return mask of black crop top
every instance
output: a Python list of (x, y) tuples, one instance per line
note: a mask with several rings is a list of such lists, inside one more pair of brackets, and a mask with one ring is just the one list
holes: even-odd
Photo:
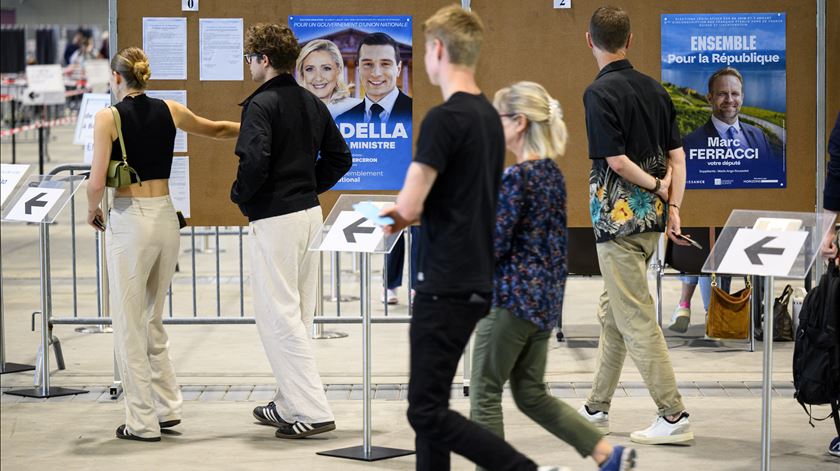
[[(120, 115), (122, 132), (126, 150), (127, 160), (130, 166), (136, 170), (141, 180), (168, 179), (171, 171), (176, 130), (169, 108), (163, 100), (152, 98), (142, 94), (132, 97), (127, 97), (121, 102), (115, 105)], [(122, 160), (122, 155), (118, 139), (112, 142), (111, 160)]]

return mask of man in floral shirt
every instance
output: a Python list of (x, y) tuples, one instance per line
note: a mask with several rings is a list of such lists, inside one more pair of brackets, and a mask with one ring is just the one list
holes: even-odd
[(648, 429), (631, 433), (631, 441), (647, 444), (677, 443), (693, 440), (687, 413), (678, 390), (664, 337), (656, 319), (653, 300), (649, 293), (646, 274), (648, 261), (655, 251), (661, 234), (664, 230), (676, 244), (687, 244), (677, 237), (680, 233), (679, 207), (682, 203), (685, 181), (685, 158), (676, 121), (676, 112), (668, 94), (657, 81), (635, 70), (625, 56), (631, 40), (629, 15), (616, 7), (600, 7), (592, 16), (586, 38), (601, 71), (584, 94), (589, 150), (592, 166), (590, 177), (590, 213), (595, 233), (600, 268), (605, 284), (598, 311), (601, 330), (595, 376), (591, 392), (580, 414), (605, 432), (609, 431), (608, 413), (625, 357), (628, 353), (638, 368), (657, 406), (658, 417)]

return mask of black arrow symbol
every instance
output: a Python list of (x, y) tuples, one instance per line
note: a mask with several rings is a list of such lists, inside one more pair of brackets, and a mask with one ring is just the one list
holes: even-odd
[(32, 214), (32, 206), (39, 207), (44, 207), (49, 202), (45, 200), (40, 200), (38, 199), (46, 195), (46, 193), (42, 192), (37, 195), (29, 200), (25, 202), (25, 214), (30, 215)]
[(753, 265), (763, 266), (762, 260), (759, 256), (760, 254), (777, 255), (781, 255), (785, 252), (784, 248), (764, 247), (769, 243), (776, 239), (776, 237), (769, 236), (762, 239), (743, 250)]
[(375, 229), (374, 227), (360, 227), (361, 224), (367, 221), (367, 219), (363, 217), (353, 223), (349, 225), (343, 229), (346, 240), (349, 243), (356, 243), (355, 234), (373, 233)]

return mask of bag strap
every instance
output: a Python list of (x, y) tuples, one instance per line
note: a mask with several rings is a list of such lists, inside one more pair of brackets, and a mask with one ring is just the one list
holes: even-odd
[(122, 154), (122, 159), (127, 165), (127, 156), (123, 137), (121, 129), (121, 119), (118, 111), (115, 106), (110, 106), (111, 111), (114, 118), (116, 128), (119, 142)]

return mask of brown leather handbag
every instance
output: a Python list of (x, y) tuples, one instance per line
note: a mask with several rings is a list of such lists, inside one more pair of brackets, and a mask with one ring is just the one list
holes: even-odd
[(732, 295), (717, 287), (716, 276), (712, 273), (712, 288), (711, 297), (706, 324), (706, 333), (709, 337), (725, 339), (746, 339), (749, 334), (750, 304), (751, 288), (748, 278), (745, 288)]

